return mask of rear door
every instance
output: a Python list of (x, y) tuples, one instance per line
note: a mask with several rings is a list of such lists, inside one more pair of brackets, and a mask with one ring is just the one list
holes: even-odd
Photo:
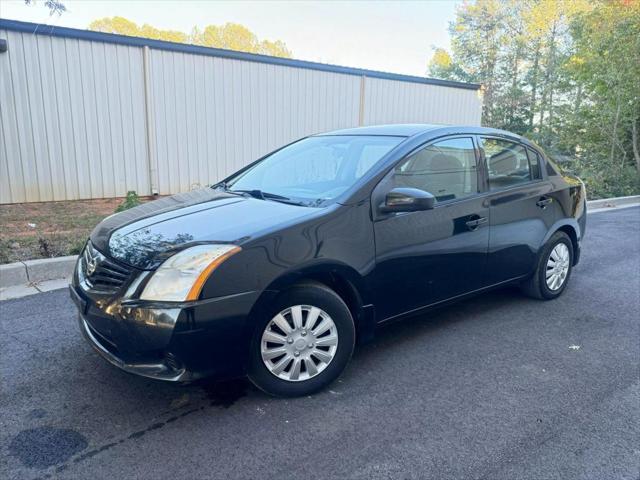
[(490, 229), (489, 250), (487, 266), (487, 280), (491, 285), (526, 275), (534, 270), (538, 250), (547, 232), (554, 222), (554, 209), (551, 184), (543, 176), (537, 156), (530, 150), (516, 140), (486, 136), (479, 136), (482, 154), (486, 167), (488, 188), (489, 192), (487, 198), (490, 211)]
[[(489, 238), (489, 211), (481, 194), (483, 182), (478, 166), (480, 161), (478, 148), (472, 135), (443, 138), (423, 147), (399, 162), (389, 174), (375, 189), (372, 196), (376, 253), (375, 284), (377, 317), (384, 319), (480, 288), (484, 283), (485, 264)], [(378, 209), (388, 192), (395, 187), (417, 188), (433, 194), (437, 201), (433, 210), (399, 213), (381, 214)]]

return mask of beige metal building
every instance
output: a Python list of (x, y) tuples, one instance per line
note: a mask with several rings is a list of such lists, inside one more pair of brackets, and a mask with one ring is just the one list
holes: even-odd
[(0, 47), (0, 203), (32, 202), (124, 196), (129, 189), (141, 195), (175, 193), (210, 184), (285, 143), (310, 134), (352, 126), (391, 123), (481, 124), (481, 99), (478, 85), (429, 79), (138, 38), (0, 19), (0, 40), (6, 40), (6, 49)]

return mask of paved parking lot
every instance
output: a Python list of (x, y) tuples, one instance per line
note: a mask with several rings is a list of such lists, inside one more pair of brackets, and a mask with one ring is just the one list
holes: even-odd
[(512, 289), (494, 292), (382, 330), (374, 342), (358, 348), (349, 370), (330, 390), (310, 397), (291, 400), (271, 399), (242, 381), (181, 387), (134, 377), (112, 368), (89, 349), (76, 328), (75, 312), (65, 290), (0, 303), (0, 374), (0, 479), (56, 478), (235, 478), (444, 479), (640, 479), (640, 207), (590, 215), (583, 257), (564, 296), (554, 302), (531, 301)]

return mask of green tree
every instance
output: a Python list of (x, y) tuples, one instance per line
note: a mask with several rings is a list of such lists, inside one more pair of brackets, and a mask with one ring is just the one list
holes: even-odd
[(232, 23), (227, 23), (221, 26), (212, 25), (206, 26), (202, 32), (197, 28), (193, 28), (190, 40), (191, 43), (204, 46), (234, 50), (288, 58), (292, 57), (284, 42), (278, 40), (274, 42), (266, 40), (260, 41), (255, 34), (243, 25)]
[(204, 46), (289, 58), (291, 57), (291, 53), (283, 41), (259, 40), (256, 35), (243, 25), (232, 23), (227, 23), (221, 26), (209, 25), (201, 29), (195, 26), (188, 35), (183, 32), (171, 30), (161, 30), (147, 24), (140, 26), (134, 22), (122, 17), (115, 16), (94, 20), (88, 28), (95, 31), (163, 40), (180, 43), (189, 43)]
[(112, 33), (130, 36), (134, 36), (180, 43), (187, 43), (190, 39), (185, 33), (172, 30), (161, 30), (147, 24), (139, 26), (134, 22), (118, 15), (113, 17), (107, 17), (92, 21), (88, 28), (92, 30), (107, 33)]
[(454, 62), (450, 54), (444, 49), (435, 47), (433, 55), (428, 65), (428, 69), (431, 76), (442, 79), (472, 82), (477, 82), (476, 78), (466, 73), (460, 66), (460, 65)]
[(563, 160), (587, 180), (591, 196), (640, 193), (640, 147), (637, 140), (640, 134), (640, 0), (476, 0), (463, 3), (457, 10), (456, 19), (450, 24), (451, 52), (436, 48), (428, 65), (430, 75), (440, 78), (482, 83), (484, 94), (483, 124), (516, 132), (531, 137), (558, 159)]
[(573, 143), (567, 142), (585, 168), (597, 172), (604, 168), (608, 174), (602, 181), (611, 182), (629, 194), (637, 187), (640, 165), (640, 2), (618, 0), (599, 3), (597, 8), (577, 16), (571, 26), (571, 31), (574, 42), (574, 53), (566, 64), (567, 71), (581, 87), (581, 101), (577, 107), (573, 129), (568, 131), (576, 134)]
[(468, 78), (478, 83), (482, 83), (484, 87), (483, 121), (488, 124), (494, 123), (494, 103), (497, 87), (497, 77), (498, 57), (505, 40), (505, 32), (503, 25), (506, 20), (502, 2), (498, 0), (479, 0), (474, 3), (465, 3), (458, 9), (456, 21), (450, 26), (451, 41), (454, 54), (455, 64), (454, 71), (459, 69), (466, 72)]

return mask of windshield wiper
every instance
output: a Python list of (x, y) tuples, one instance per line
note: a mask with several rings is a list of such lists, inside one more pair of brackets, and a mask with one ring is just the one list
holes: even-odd
[(272, 193), (262, 191), (258, 189), (248, 190), (243, 190), (239, 189), (237, 190), (228, 190), (229, 192), (236, 193), (241, 193), (246, 194), (258, 199), (263, 200), (272, 200), (284, 203), (295, 205), (307, 206), (307, 204), (303, 202), (294, 200), (288, 197)]
[(245, 189), (241, 189), (233, 190), (229, 189), (228, 191), (234, 193), (239, 193), (246, 194), (251, 195), (249, 196), (259, 199), (264, 200), (266, 199), (265, 195), (261, 190), (257, 189), (251, 189), (253, 190)]
[(220, 189), (224, 191), (229, 191), (229, 188), (226, 182), (221, 182), (217, 184), (211, 186), (212, 189), (216, 189), (216, 190)]

